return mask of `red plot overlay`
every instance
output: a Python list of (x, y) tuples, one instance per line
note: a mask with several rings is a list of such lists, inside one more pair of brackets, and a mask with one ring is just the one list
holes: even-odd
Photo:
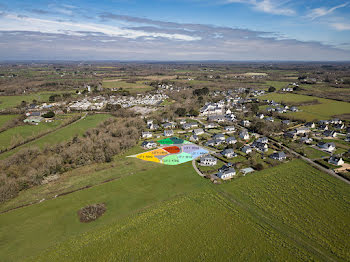
[(180, 152), (180, 148), (176, 146), (171, 146), (169, 147), (164, 147), (163, 149), (170, 153), (171, 154), (175, 154)]

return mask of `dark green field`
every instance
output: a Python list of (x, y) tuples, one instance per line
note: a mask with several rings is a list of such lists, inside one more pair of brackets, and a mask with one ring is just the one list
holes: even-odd
[[(350, 232), (350, 189), (346, 184), (318, 171), (298, 159), (288, 163), (243, 177), (221, 185), (215, 185), (197, 175), (189, 163), (176, 166), (167, 166), (151, 163), (146, 170), (133, 173), (127, 167), (122, 175), (115, 171), (119, 179), (91, 188), (0, 215), (0, 255), (4, 261), (22, 261), (30, 256), (29, 261), (146, 261), (192, 260), (213, 261), (223, 260), (228, 261), (294, 261), (298, 260), (335, 261), (348, 261), (350, 257), (350, 243), (348, 239)], [(107, 212), (95, 222), (84, 224), (80, 223), (77, 216), (77, 210), (89, 204), (104, 202), (107, 207)]]

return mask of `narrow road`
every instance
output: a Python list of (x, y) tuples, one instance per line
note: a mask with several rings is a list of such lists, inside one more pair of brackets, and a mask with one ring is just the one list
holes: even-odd
[(332, 170), (326, 168), (316, 163), (310, 159), (306, 157), (305, 157), (288, 147), (283, 145), (279, 142), (270, 137), (267, 137), (289, 152), (293, 154), (303, 160), (320, 170), (342, 181), (350, 185), (350, 181), (342, 177), (337, 174)]
[(194, 169), (197, 173), (199, 175), (202, 177), (206, 176), (202, 173), (201, 172), (197, 167), (196, 164), (196, 159), (194, 159), (193, 158), (192, 163)]

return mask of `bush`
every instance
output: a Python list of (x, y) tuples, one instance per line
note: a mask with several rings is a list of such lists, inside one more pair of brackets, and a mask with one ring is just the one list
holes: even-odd
[(56, 114), (52, 111), (47, 112), (46, 114), (42, 115), (44, 118), (53, 118), (55, 115)]
[(268, 92), (275, 92), (276, 90), (276, 88), (272, 86), (270, 86), (268, 90)]
[(90, 205), (81, 209), (78, 212), (77, 211), (80, 222), (85, 223), (91, 222), (94, 221), (101, 216), (106, 212), (106, 207), (104, 203), (100, 203), (102, 204), (98, 204)]

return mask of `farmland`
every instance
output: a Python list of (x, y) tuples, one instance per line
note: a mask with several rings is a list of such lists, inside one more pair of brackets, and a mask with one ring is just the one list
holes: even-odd
[(115, 88), (123, 88), (121, 89), (131, 92), (129, 93), (144, 92), (154, 89), (152, 87), (147, 85), (142, 82), (144, 81), (138, 81), (134, 83), (131, 83), (123, 81), (119, 79), (115, 79), (117, 80), (107, 80), (103, 81), (103, 85), (102, 83), (103, 88), (110, 88), (108, 89)]
[[(344, 222), (349, 220), (350, 192), (347, 185), (314, 169), (303, 162), (296, 160), (280, 166), (252, 174), (219, 186), (209, 184), (194, 172), (190, 163), (174, 166), (165, 166), (147, 162), (151, 169), (124, 176), (117, 180), (52, 200), (3, 214), (0, 218), (0, 223), (9, 225), (0, 231), (0, 239), (8, 239), (0, 246), (0, 255), (7, 261), (16, 260), (32, 254), (32, 261), (61, 260), (63, 253), (66, 261), (82, 261), (88, 258), (113, 261), (121, 258), (139, 260), (146, 256), (153, 260), (177, 260), (200, 257), (207, 262), (227, 258), (234, 260), (254, 260), (263, 258), (267, 260), (346, 260), (350, 259), (349, 244), (346, 240), (350, 230), (349, 225)], [(105, 215), (93, 223), (80, 224), (75, 212), (85, 204), (106, 202), (107, 210)], [(136, 253), (134, 246), (139, 246)], [(168, 246), (177, 247), (169, 250)], [(16, 238), (19, 233), (22, 237)]]
[(287, 113), (287, 115), (302, 119), (308, 121), (326, 119), (331, 118), (334, 116), (339, 115), (346, 114), (350, 112), (350, 104), (345, 102), (337, 101), (328, 99), (311, 97), (311, 96), (302, 95), (294, 94), (288, 94), (273, 93), (262, 96), (261, 99), (268, 99), (276, 101), (276, 102), (297, 103), (308, 101), (313, 101), (311, 100), (317, 99), (320, 103), (315, 105), (301, 106), (298, 108), (303, 111), (292, 113)]

